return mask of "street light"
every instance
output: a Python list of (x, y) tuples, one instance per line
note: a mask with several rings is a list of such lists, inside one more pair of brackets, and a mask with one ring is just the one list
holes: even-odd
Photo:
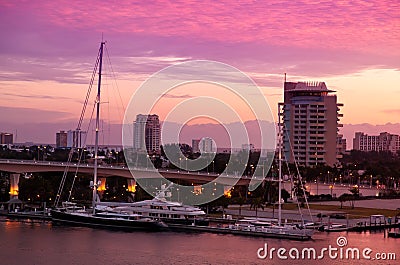
[(350, 177), (350, 185), (349, 185), (350, 187), (353, 183), (353, 178), (352, 173), (351, 171), (349, 175)]
[(328, 169), (327, 173), (328, 175), (328, 179), (327, 183), (330, 184), (330, 171)]
[(372, 177), (374, 176), (370, 175), (370, 190), (372, 187)]

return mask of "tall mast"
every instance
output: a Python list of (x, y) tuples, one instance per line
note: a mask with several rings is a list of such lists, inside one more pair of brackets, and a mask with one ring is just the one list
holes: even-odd
[[(282, 168), (282, 144), (282, 136), (281, 113), (279, 113), (278, 116), (278, 131), (279, 129), (278, 136), (278, 172), (279, 170), (278, 179), (278, 225), (281, 226), (281, 196)], [(280, 112), (280, 110), (278, 107), (278, 111)]]
[(100, 102), (101, 84), (102, 66), (103, 52), (103, 48), (105, 44), (102, 40), (100, 48), (99, 61), (99, 70), (98, 87), (96, 101), (96, 120), (95, 141), (95, 148), (94, 167), (93, 186), (92, 203), (93, 211), (93, 215), (95, 212), (95, 206), (97, 199), (97, 188), (98, 184), (97, 184), (98, 156), (98, 150), (100, 119)]
[[(278, 172), (279, 170), (278, 179), (278, 225), (281, 226), (282, 219), (281, 212), (282, 205), (281, 204), (282, 198), (281, 194), (282, 186), (282, 155), (283, 135), (282, 124), (281, 122), (283, 113), (281, 113), (281, 110), (278, 106)], [(284, 86), (285, 88), (286, 80), (286, 73), (284, 73)], [(283, 108), (282, 111), (283, 112)]]

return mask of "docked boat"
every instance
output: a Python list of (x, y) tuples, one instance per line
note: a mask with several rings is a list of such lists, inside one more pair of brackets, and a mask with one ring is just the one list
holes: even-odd
[[(305, 240), (311, 239), (314, 233), (314, 229), (307, 228), (303, 219), (302, 218), (301, 224), (290, 224), (282, 222), (282, 207), (283, 201), (281, 192), (282, 190), (282, 144), (278, 142), (278, 185), (278, 216), (277, 220), (256, 218), (247, 218), (238, 220), (235, 224), (231, 224), (226, 229), (234, 234), (258, 236), (271, 237), (286, 239)], [(279, 128), (281, 128), (281, 124), (279, 119)], [(279, 141), (283, 140), (280, 136)]]
[[(97, 179), (98, 157), (100, 114), (100, 102), (102, 70), (103, 54), (105, 42), (101, 42), (98, 56), (92, 78), (93, 81), (98, 69), (98, 85), (96, 101), (96, 117), (94, 161), (93, 172), (93, 181), (91, 182), (92, 192), (92, 208), (90, 209), (81, 208), (70, 202), (64, 203), (62, 207), (58, 207), (59, 202), (64, 185), (68, 170), (67, 166), (55, 201), (55, 209), (51, 209), (51, 216), (53, 221), (66, 223), (76, 225), (81, 225), (105, 228), (137, 229), (154, 230), (159, 230), (166, 227), (166, 224), (156, 218), (151, 218), (145, 217), (139, 214), (124, 212), (117, 213), (112, 211), (97, 211), (96, 206), (98, 199), (97, 188), (99, 184)], [(83, 112), (77, 130), (80, 130), (80, 125), (84, 116), (84, 112)], [(89, 86), (88, 94), (92, 88)], [(83, 111), (86, 109), (86, 104), (83, 109)], [(87, 99), (84, 103), (87, 104)]]
[(388, 237), (395, 238), (400, 238), (400, 231), (399, 229), (395, 231), (388, 232)]
[(245, 219), (240, 219), (234, 224), (229, 225), (228, 228), (233, 231), (240, 231), (240, 234), (246, 234), (253, 235), (258, 234), (267, 237), (275, 237), (287, 239), (306, 240), (311, 239), (315, 230), (311, 229), (304, 228), (298, 225), (288, 224), (277, 224), (274, 222), (248, 218)]
[[(278, 204), (278, 216), (277, 220), (264, 220), (256, 218), (255, 219), (249, 218), (239, 220), (234, 224), (229, 225), (227, 228), (235, 233), (243, 234), (258, 235), (269, 237), (273, 237), (289, 239), (306, 240), (311, 239), (314, 233), (314, 229), (307, 228), (303, 219), (301, 220), (301, 224), (290, 224), (282, 222), (282, 206), (283, 202), (282, 195), (282, 145), (281, 143), (282, 139), (282, 135), (277, 139), (279, 140), (278, 147)], [(280, 131), (281, 129), (281, 118), (279, 118), (279, 122), (278, 125)]]
[(337, 232), (348, 231), (349, 229), (350, 228), (346, 225), (344, 224), (340, 224), (330, 223), (332, 224), (325, 225), (320, 227), (319, 229), (320, 231), (331, 232)]
[(205, 217), (206, 213), (198, 207), (194, 206), (184, 205), (179, 202), (168, 201), (167, 198), (171, 197), (169, 192), (166, 191), (172, 186), (166, 188), (164, 183), (158, 193), (153, 199), (149, 200), (140, 201), (132, 203), (99, 202), (96, 204), (97, 210), (110, 211), (117, 213), (121, 213), (138, 214), (147, 218), (158, 219), (168, 224), (196, 225), (205, 226), (209, 225), (209, 220)]
[(64, 223), (72, 225), (87, 226), (93, 227), (108, 228), (130, 230), (134, 230), (138, 229), (143, 230), (158, 230), (168, 227), (163, 223), (150, 218), (144, 218), (143, 216), (136, 214), (121, 213), (109, 212), (97, 212), (93, 213), (90, 211), (83, 209), (75, 208), (77, 209), (72, 209), (67, 207), (56, 209), (51, 211), (52, 221)]

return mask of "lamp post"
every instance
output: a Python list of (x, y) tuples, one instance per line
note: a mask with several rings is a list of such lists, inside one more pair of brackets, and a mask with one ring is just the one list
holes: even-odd
[(370, 175), (370, 189), (372, 189), (372, 177), (374, 176)]
[(328, 169), (327, 173), (328, 175), (328, 179), (327, 183), (329, 186), (330, 182), (330, 172)]
[(349, 175), (350, 177), (350, 185), (348, 186), (352, 186), (353, 184), (353, 178), (352, 173), (351, 171)]

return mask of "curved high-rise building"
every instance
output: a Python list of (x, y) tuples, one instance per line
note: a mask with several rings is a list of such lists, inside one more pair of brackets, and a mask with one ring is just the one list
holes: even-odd
[(158, 153), (160, 150), (160, 144), (161, 132), (160, 127), (159, 116), (155, 114), (149, 115), (138, 114), (134, 123), (134, 133), (133, 146), (136, 151), (146, 151), (149, 153)]
[(339, 107), (344, 105), (337, 102), (337, 96), (332, 93), (336, 91), (329, 90), (324, 82), (284, 82), (284, 102), (279, 104), (279, 117), (283, 136), (282, 141), (285, 159), (292, 163), (295, 161), (301, 165), (310, 166), (321, 164), (332, 166), (338, 163), (338, 159), (341, 158), (340, 147), (342, 135), (338, 133), (339, 129), (342, 125), (338, 123), (340, 118), (344, 115), (339, 113)]

